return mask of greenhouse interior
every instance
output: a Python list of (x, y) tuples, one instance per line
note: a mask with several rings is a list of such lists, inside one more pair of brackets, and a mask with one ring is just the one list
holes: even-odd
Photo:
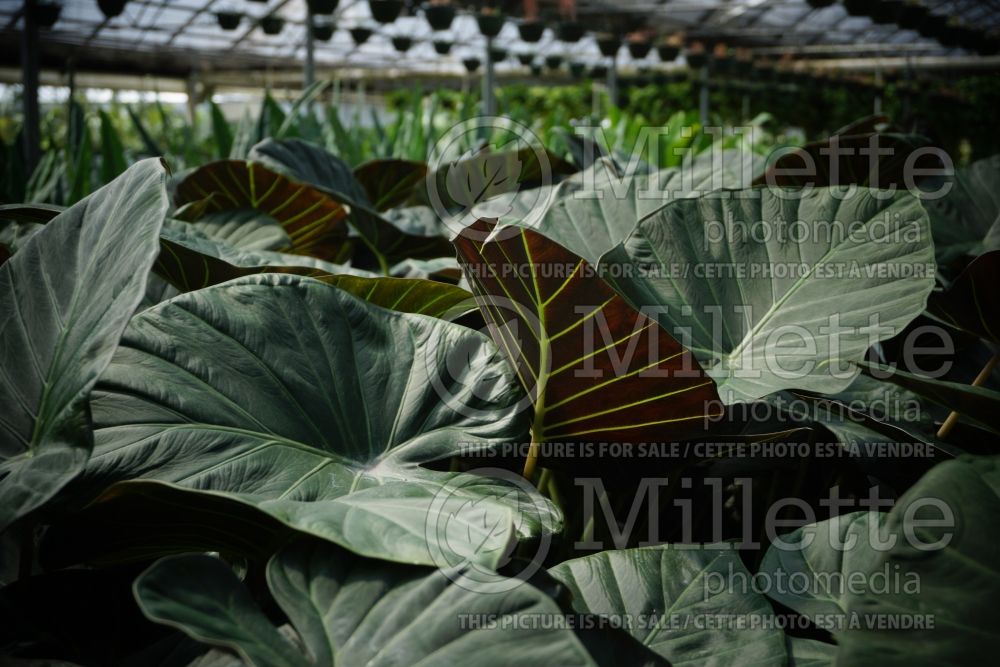
[(0, 665), (279, 667), (584, 665), (762, 667), (994, 665), (1000, 646), (1000, 0), (0, 0)]

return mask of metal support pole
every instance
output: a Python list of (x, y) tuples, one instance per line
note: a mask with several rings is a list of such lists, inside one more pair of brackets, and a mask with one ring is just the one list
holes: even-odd
[(304, 83), (304, 88), (310, 87), (315, 81), (315, 50), (313, 30), (314, 22), (314, 16), (312, 11), (307, 5), (305, 46)]
[(884, 81), (881, 66), (877, 64), (877, 68), (875, 74), (876, 91), (873, 103), (873, 111), (874, 115), (881, 115), (882, 111), (882, 96)]
[(699, 103), (700, 115), (700, 121), (703, 127), (708, 125), (709, 119), (709, 70), (707, 64), (701, 68), (700, 79)]
[(23, 93), (23, 128), (26, 172), (29, 174), (33, 172), (40, 158), (40, 119), (38, 99), (39, 73), (39, 46), (38, 27), (35, 21), (35, 0), (24, 0), (24, 30), (22, 35), (21, 50)]
[(612, 56), (607, 75), (607, 83), (610, 102), (613, 107), (617, 107), (619, 104), (619, 91), (617, 65), (617, 54)]
[(482, 83), (483, 113), (487, 116), (492, 116), (496, 114), (496, 105), (494, 93), (495, 72), (491, 53), (493, 44), (493, 38), (489, 37), (486, 40), (486, 47), (485, 68)]

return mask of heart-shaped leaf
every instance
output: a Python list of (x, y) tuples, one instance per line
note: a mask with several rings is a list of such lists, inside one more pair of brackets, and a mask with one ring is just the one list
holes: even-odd
[(213, 557), (198, 555), (165, 557), (136, 580), (136, 598), (148, 618), (178, 627), (199, 641), (236, 651), (247, 662), (258, 667), (360, 665), (450, 665), (464, 663), (473, 655), (477, 665), (500, 667), (513, 664), (596, 665), (570, 628), (538, 622), (563, 617), (557, 604), (531, 584), (496, 576), (491, 582), (470, 581), (460, 570), (430, 571), (424, 568), (379, 563), (358, 558), (333, 546), (316, 542), (298, 542), (282, 550), (268, 563), (267, 580), (271, 592), (293, 626), (302, 648), (279, 632), (225, 563)]
[(353, 175), (365, 192), (368, 200), (377, 211), (385, 211), (405, 205), (413, 197), (415, 189), (424, 183), (428, 169), (425, 163), (399, 159), (376, 159), (363, 164), (353, 169)]
[(532, 433), (533, 442), (657, 442), (675, 439), (703, 431), (709, 418), (722, 413), (713, 381), (706, 377), (686, 349), (659, 328), (656, 322), (634, 310), (601, 279), (587, 262), (536, 232), (516, 227), (498, 228), (486, 221), (477, 221), (454, 239), (460, 260), (499, 346), (506, 352), (535, 406)]
[[(475, 455), (500, 442), (523, 442), (527, 415), (522, 410), (523, 396), (504, 361), (488, 339), (464, 327), (421, 316), (392, 312), (371, 305), (334, 286), (295, 276), (264, 274), (185, 294), (135, 316), (92, 399), (96, 432), (96, 449), (77, 490), (91, 496), (115, 482), (132, 479), (158, 480), (186, 490), (193, 504), (203, 492), (256, 508), (293, 528), (337, 542), (358, 553), (397, 561), (425, 563), (463, 559), (494, 566), (503, 560), (511, 540), (557, 529), (559, 513), (538, 495), (502, 480), (478, 475), (439, 472), (423, 466), (461, 454)], [(119, 497), (128, 492), (127, 483), (111, 490)]]
[(81, 470), (90, 452), (92, 441), (87, 400), (91, 389), (110, 360), (125, 327), (144, 294), (147, 276), (158, 251), (158, 234), (167, 211), (166, 170), (157, 159), (138, 163), (116, 180), (60, 214), (30, 238), (20, 250), (0, 268), (0, 312), (5, 313), (0, 329), (0, 401), (5, 407), (0, 422), (0, 529), (45, 503)]
[[(719, 666), (779, 666), (785, 663), (786, 653), (784, 633), (776, 626), (767, 627), (761, 620), (774, 615), (770, 605), (762, 595), (750, 589), (750, 576), (734, 550), (720, 547), (681, 547), (665, 546), (609, 551), (564, 562), (550, 569), (550, 574), (569, 588), (573, 596), (573, 608), (579, 612), (597, 614), (627, 625), (628, 632), (673, 664), (693, 664)], [(705, 625), (717, 616), (732, 620), (731, 625), (719, 624)]]
[(724, 192), (674, 203), (641, 222), (629, 238), (606, 255), (601, 265), (615, 286), (635, 307), (654, 308), (661, 326), (686, 344), (718, 384), (725, 403), (755, 399), (777, 390), (794, 388), (832, 394), (847, 388), (858, 372), (848, 363), (859, 360), (874, 343), (894, 336), (922, 312), (934, 283), (935, 263), (927, 216), (916, 196), (857, 189), (831, 188), (794, 193), (771, 189)]
[(950, 287), (946, 291), (932, 294), (928, 304), (928, 309), (931, 314), (945, 322), (994, 343), (1000, 343), (1000, 306), (992, 292), (1000, 280), (1000, 249), (982, 255), (969, 264)]
[[(978, 255), (984, 252), (1000, 250), (1000, 155), (995, 155), (956, 170), (952, 182), (943, 195), (928, 196), (923, 202), (930, 216), (940, 261), (943, 263), (957, 256), (968, 254)], [(946, 183), (941, 183), (941, 187), (948, 187)]]

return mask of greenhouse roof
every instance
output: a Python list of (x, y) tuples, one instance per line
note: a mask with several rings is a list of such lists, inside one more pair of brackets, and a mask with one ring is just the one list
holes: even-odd
[[(40, 34), (42, 67), (63, 69), (70, 58), (82, 69), (146, 74), (183, 75), (193, 70), (300, 69), (306, 54), (307, 0), (128, 0), (121, 14), (108, 20), (95, 0), (65, 0), (58, 21)], [(942, 44), (894, 24), (878, 25), (870, 18), (849, 15), (840, 1), (816, 10), (805, 0), (620, 0), (613, 2), (578, 0), (575, 11), (588, 32), (577, 44), (557, 41), (551, 27), (559, 19), (558, 2), (539, 2), (542, 17), (550, 24), (538, 44), (527, 44), (519, 38), (520, 3), (511, 3), (516, 8), (495, 41), (507, 50), (507, 58), (496, 65), (499, 72), (519, 69), (515, 54), (555, 55), (592, 65), (603, 61), (592, 30), (638, 30), (655, 35), (683, 31), (691, 38), (719, 39), (770, 54), (790, 53), (805, 57), (840, 58), (866, 56), (975, 56), (972, 52)], [(404, 8), (401, 16), (389, 25), (374, 22), (367, 0), (341, 0), (332, 17), (316, 16), (316, 23), (333, 23), (336, 28), (328, 41), (314, 40), (316, 67), (327, 70), (336, 68), (437, 74), (464, 73), (462, 59), (482, 56), (485, 41), (470, 10), (461, 8), (450, 29), (434, 33), (420, 9)], [(922, 0), (933, 16), (955, 17), (968, 26), (985, 31), (1000, 28), (999, 0)], [(0, 42), (6, 63), (17, 62), (18, 39), (11, 39), (25, 24), (21, 0), (0, 0), (0, 21), (4, 36)], [(280, 16), (285, 22), (278, 35), (266, 35), (259, 22), (266, 16)], [(223, 31), (216, 14), (225, 11), (243, 14), (237, 28)], [(354, 43), (349, 28), (370, 28), (374, 34), (360, 46)], [(412, 47), (402, 54), (393, 47), (393, 37), (412, 37)], [(447, 56), (434, 52), (433, 40), (450, 40), (454, 45)], [(636, 62), (625, 48), (619, 50), (619, 63), (626, 67)], [(658, 63), (655, 50), (639, 63)]]

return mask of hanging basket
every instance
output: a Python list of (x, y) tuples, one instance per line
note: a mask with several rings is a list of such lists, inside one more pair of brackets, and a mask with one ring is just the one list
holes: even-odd
[(843, 3), (845, 9), (849, 15), (859, 17), (870, 17), (873, 3), (872, 0), (844, 0)]
[(424, 9), (424, 15), (426, 20), (434, 31), (441, 31), (446, 30), (450, 27), (454, 20), (456, 13), (455, 7), (450, 4), (440, 4), (438, 5), (427, 5)]
[(396, 51), (401, 53), (405, 53), (413, 46), (413, 39), (405, 36), (396, 36), (391, 39), (391, 42)]
[(550, 55), (546, 56), (544, 61), (547, 68), (551, 70), (557, 70), (561, 65), (563, 61), (562, 56), (556, 55)]
[(332, 23), (315, 23), (312, 27), (312, 34), (315, 39), (324, 42), (330, 41), (335, 31), (335, 25)]
[(315, 15), (330, 15), (335, 11), (339, 3), (339, 0), (307, 0), (307, 4), (310, 11)]
[(265, 34), (273, 36), (281, 33), (285, 23), (283, 18), (271, 15), (260, 18), (260, 27)]
[(946, 28), (946, 19), (944, 16), (932, 14), (928, 9), (927, 15), (917, 28), (917, 32), (923, 37), (930, 39), (937, 39)]
[(369, 6), (372, 17), (376, 22), (383, 24), (388, 24), (393, 23), (400, 14), (404, 5), (403, 0), (369, 0)]
[(596, 65), (591, 68), (589, 73), (590, 77), (594, 79), (603, 79), (607, 77), (608, 72), (608, 68), (603, 65)]
[(637, 59), (643, 59), (648, 55), (652, 47), (651, 41), (628, 41), (628, 49), (632, 58)]
[(542, 74), (542, 68), (541, 64), (533, 63), (530, 68), (531, 74), (535, 77), (540, 77)]
[(479, 28), (482, 35), (489, 38), (496, 37), (502, 29), (505, 20), (503, 15), (499, 13), (489, 13), (479, 12), (476, 17)]
[(492, 62), (497, 63), (504, 61), (507, 58), (508, 54), (507, 50), (499, 47), (494, 47), (489, 50), (489, 55)]
[(557, 38), (561, 41), (568, 43), (575, 43), (580, 41), (584, 34), (584, 28), (582, 24), (576, 21), (563, 21), (558, 24), (557, 29)]
[(238, 12), (232, 12), (223, 11), (215, 13), (218, 25), (225, 31), (232, 31), (237, 29), (242, 19), (242, 14)]
[(127, 0), (97, 0), (97, 4), (106, 18), (110, 19), (119, 16), (123, 11), (126, 4)]
[(881, 0), (872, 6), (871, 11), (871, 16), (874, 23), (884, 25), (894, 23), (897, 21), (902, 5), (902, 0)]
[(689, 67), (692, 69), (699, 69), (705, 66), (709, 60), (706, 52), (696, 52), (689, 50), (685, 54), (685, 58)]
[(815, 9), (821, 9), (833, 5), (837, 0), (807, 0), (809, 6)]
[(518, 25), (519, 35), (524, 42), (531, 43), (537, 43), (543, 35), (545, 26), (541, 21), (533, 20), (523, 22)]
[(453, 45), (453, 42), (446, 40), (434, 40), (433, 43), (434, 50), (441, 55), (447, 55), (450, 51)]
[(534, 53), (521, 53), (517, 55), (517, 59), (519, 63), (523, 66), (528, 67), (532, 66), (534, 62)]
[(41, 28), (47, 29), (52, 27), (58, 20), (61, 13), (61, 4), (54, 2), (41, 2), (34, 5), (32, 9), (32, 15), (35, 23)]
[(602, 35), (597, 38), (597, 46), (602, 56), (609, 57), (615, 57), (621, 46), (621, 41), (616, 35)]
[(660, 60), (664, 63), (669, 63), (675, 61), (680, 54), (680, 47), (672, 45), (662, 44), (657, 47), (657, 52)]
[(481, 63), (479, 59), (474, 57), (470, 57), (463, 60), (462, 62), (467, 72), (471, 74), (476, 72), (479, 68)]
[(569, 70), (572, 77), (577, 79), (582, 78), (586, 70), (585, 64), (581, 62), (571, 62), (569, 65)]
[(356, 46), (360, 46), (366, 42), (374, 32), (370, 29), (361, 27), (350, 28), (349, 33), (353, 41)]
[(940, 44), (948, 48), (954, 48), (959, 46), (962, 40), (963, 34), (963, 26), (952, 21), (948, 21), (939, 32), (937, 39)]

